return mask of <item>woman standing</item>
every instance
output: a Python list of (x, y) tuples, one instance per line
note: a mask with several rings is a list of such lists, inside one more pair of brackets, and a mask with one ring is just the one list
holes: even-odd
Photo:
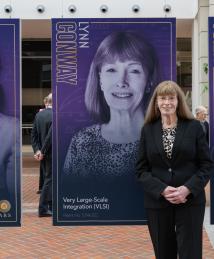
[(179, 86), (175, 83), (171, 81), (164, 81), (158, 85), (154, 92), (149, 105), (141, 135), (139, 155), (137, 166), (137, 175), (139, 179), (143, 184), (145, 194), (144, 196), (148, 219), (148, 225), (156, 256), (157, 259), (177, 259), (177, 255), (182, 259), (202, 259), (202, 229), (205, 207), (205, 193), (204, 188), (209, 180), (213, 163), (210, 157), (209, 149), (200, 122), (196, 121), (187, 106), (184, 95)]

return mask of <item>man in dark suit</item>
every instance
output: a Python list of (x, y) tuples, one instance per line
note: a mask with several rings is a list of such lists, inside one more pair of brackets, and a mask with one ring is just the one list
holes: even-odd
[(32, 130), (31, 137), (32, 145), (34, 152), (34, 158), (38, 161), (44, 160), (45, 173), (44, 182), (41, 193), (39, 203), (39, 216), (41, 217), (52, 216), (52, 150), (51, 146), (52, 134), (52, 94), (49, 94), (47, 102), (48, 102), (47, 108), (40, 112), (36, 114)]
[(0, 141), (1, 145), (0, 160), (0, 200), (7, 200), (11, 203), (15, 198), (15, 182), (17, 181), (16, 176), (17, 172), (14, 170), (19, 170), (20, 147), (19, 126), (19, 122), (16, 118), (4, 115), (5, 114), (0, 113)]
[(198, 106), (195, 111), (196, 117), (196, 119), (200, 121), (202, 127), (206, 137), (206, 139), (209, 145), (209, 124), (206, 119), (207, 119), (207, 109), (203, 106)]
[[(37, 193), (38, 194), (40, 194), (42, 189), (42, 187), (44, 183), (45, 169), (44, 164), (44, 160), (41, 160), (40, 163), (40, 168), (39, 183), (39, 187)], [(38, 111), (40, 112), (47, 108), (48, 102), (47, 104), (48, 97), (46, 96), (43, 101), (44, 105), (44, 108), (42, 108)]]

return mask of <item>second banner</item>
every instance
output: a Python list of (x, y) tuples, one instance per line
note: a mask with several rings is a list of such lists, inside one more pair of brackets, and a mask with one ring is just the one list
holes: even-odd
[(138, 224), (145, 224), (146, 220), (143, 203), (143, 191), (135, 176), (135, 165), (137, 157), (140, 134), (147, 106), (154, 89), (161, 80), (176, 80), (175, 19), (54, 19), (52, 23), (52, 49), (54, 108), (54, 116), (53, 120), (54, 130), (53, 156), (54, 166), (54, 225)]

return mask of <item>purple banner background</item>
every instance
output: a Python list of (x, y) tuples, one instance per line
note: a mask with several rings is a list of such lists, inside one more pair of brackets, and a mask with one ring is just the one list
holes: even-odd
[[(13, 130), (12, 134), (14, 139), (12, 140), (14, 153), (11, 155), (12, 163), (12, 172), (14, 179), (11, 179), (12, 184), (9, 201), (12, 208), (7, 213), (0, 212), (1, 216), (0, 222), (0, 226), (21, 226), (21, 211), (20, 178), (20, 156), (21, 152), (20, 141), (20, 25), (18, 19), (0, 19), (0, 87), (0, 112), (7, 116), (11, 116), (11, 121), (13, 121), (9, 130)], [(6, 147), (2, 147), (0, 152), (4, 152)]]
[[(209, 115), (210, 135), (210, 148), (213, 160), (214, 158), (214, 17), (209, 17)], [(210, 201), (211, 209), (211, 224), (214, 224), (214, 208), (213, 204), (214, 196), (214, 174), (212, 174), (210, 184), (211, 184), (210, 193), (210, 197), (211, 203)]]
[[(90, 220), (90, 216), (84, 214), (73, 216), (75, 214), (65, 215), (62, 211), (62, 198), (64, 194), (69, 192), (68, 187), (62, 186), (63, 170), (63, 166), (67, 150), (72, 136), (81, 129), (94, 124), (85, 107), (84, 100), (84, 95), (87, 77), (89, 72), (90, 65), (97, 49), (101, 41), (108, 35), (116, 31), (132, 31), (142, 35), (155, 49), (160, 64), (162, 80), (176, 80), (176, 47), (175, 24), (175, 19), (163, 18), (165, 19), (53, 19), (52, 24), (52, 62), (53, 84), (54, 105), (53, 130), (54, 134), (53, 145), (53, 166), (54, 188), (54, 225), (93, 224), (145, 224), (145, 214), (143, 209), (139, 209), (138, 216), (126, 215), (121, 211), (117, 217), (118, 220), (114, 220), (115, 216), (110, 214), (107, 216), (102, 214), (98, 215), (95, 220)], [(89, 44), (91, 48), (77, 48), (77, 58), (78, 84), (75, 86), (71, 86), (64, 83), (57, 83), (56, 78), (56, 57), (58, 53), (56, 51), (56, 23), (61, 22), (89, 22), (90, 28)], [(129, 204), (134, 203), (136, 207), (142, 206), (143, 194), (141, 188), (138, 191), (138, 201), (134, 201), (130, 199), (127, 203), (127, 212), (129, 209)], [(70, 195), (78, 196), (78, 191), (71, 188)], [(114, 190), (115, 192), (113, 196), (117, 199), (118, 191)], [(126, 190), (131, 193), (133, 186)], [(80, 184), (79, 189), (84, 188)], [(98, 189), (103, 189), (101, 185)], [(104, 187), (106, 182), (103, 182)], [(95, 190), (98, 187), (94, 186)]]

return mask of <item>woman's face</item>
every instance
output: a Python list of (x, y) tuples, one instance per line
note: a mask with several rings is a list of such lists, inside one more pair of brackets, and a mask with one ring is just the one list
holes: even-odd
[(117, 60), (113, 63), (106, 63), (102, 65), (100, 73), (100, 80), (101, 88), (104, 94), (105, 99), (107, 103), (111, 109), (124, 110), (135, 110), (139, 105), (142, 100), (147, 80), (147, 76), (140, 62), (132, 60), (122, 62), (122, 61)]
[(165, 95), (163, 96), (157, 96), (157, 104), (159, 109), (162, 116), (171, 115), (177, 114), (176, 113), (176, 111), (178, 103), (177, 95)]

